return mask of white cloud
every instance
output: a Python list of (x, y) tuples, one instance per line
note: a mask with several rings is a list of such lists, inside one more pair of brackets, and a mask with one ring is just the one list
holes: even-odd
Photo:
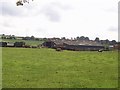
[[(113, 31), (110, 30), (115, 29), (117, 28), (118, 24), (117, 23), (118, 19), (117, 10), (118, 0), (35, 0), (29, 4), (25, 4), (23, 7), (19, 7), (15, 5), (16, 0), (3, 0), (2, 4), (0, 1), (0, 6), (2, 5), (2, 12), (2, 16), (0, 16), (0, 20), (2, 17), (3, 21), (4, 22), (0, 22), (4, 24), (0, 24), (0, 33), (9, 34), (13, 34), (22, 36), (29, 35), (33, 35), (39, 37), (64, 37), (64, 36), (69, 38), (72, 37), (83, 36), (87, 36), (91, 38), (89, 39), (94, 39), (94, 38), (99, 36), (101, 40), (102, 39), (111, 39), (109, 40), (116, 39), (117, 41), (118, 37), (117, 38), (118, 33), (117, 30)], [(114, 26), (114, 28), (110, 28)]]
[(60, 17), (61, 19), (59, 12), (50, 7), (48, 7), (43, 9), (42, 9), (41, 13), (42, 13), (46, 16), (52, 21), (56, 21), (56, 22), (60, 21)]

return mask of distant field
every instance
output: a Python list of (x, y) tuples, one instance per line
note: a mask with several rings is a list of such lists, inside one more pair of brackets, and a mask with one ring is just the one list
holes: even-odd
[(24, 42), (28, 45), (38, 45), (43, 43), (45, 41), (41, 41), (29, 40), (18, 40), (6, 39), (2, 39), (2, 41), (9, 42)]
[(44, 49), (46, 48), (37, 49), (27, 48), (29, 49), (23, 48), (3, 48), (3, 54), (2, 52), (3, 60), (3, 88), (115, 88), (119, 86), (117, 86), (118, 80), (118, 55), (117, 51), (102, 52), (102, 53), (94, 51), (93, 52), (85, 51), (76, 51), (78, 52), (72, 51), (68, 51), (58, 52), (53, 49)]

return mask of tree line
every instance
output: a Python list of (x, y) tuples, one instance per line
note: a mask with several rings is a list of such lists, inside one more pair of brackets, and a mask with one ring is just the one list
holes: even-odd
[[(31, 36), (21, 37), (13, 35), (8, 35), (2, 34), (1, 36), (0, 34), (2, 40), (3, 39), (11, 39), (18, 40), (16, 39), (27, 40), (34, 40), (39, 41), (44, 40), (42, 41), (51, 40), (76, 40), (81, 41), (79, 40), (84, 41), (82, 40), (86, 41), (90, 41), (89, 37), (82, 36), (78, 36), (75, 38), (73, 38), (69, 39), (65, 37), (57, 38), (56, 37), (50, 38), (36, 38), (35, 36)], [(91, 40), (102, 44), (111, 45), (113, 45), (117, 43), (117, 42), (118, 41), (114, 40), (111, 41), (107, 39), (105, 40), (100, 40), (99, 37), (97, 37), (93, 40)]]

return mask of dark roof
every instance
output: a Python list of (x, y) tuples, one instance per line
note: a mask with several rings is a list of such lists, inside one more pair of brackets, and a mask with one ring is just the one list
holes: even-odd
[(103, 46), (103, 45), (97, 42), (93, 41), (71, 41), (73, 42), (68, 41), (70, 42), (65, 42), (65, 44), (72, 45), (81, 45), (94, 46)]
[(81, 45), (94, 46), (103, 46), (103, 45), (95, 41), (89, 40), (91, 41), (80, 40), (82, 41), (74, 40), (52, 40), (52, 43), (53, 41), (56, 45), (60, 44), (63, 45), (61, 44), (74, 45)]
[(64, 40), (52, 40), (52, 42), (54, 42), (57, 46), (58, 44), (61, 45), (67, 41)]

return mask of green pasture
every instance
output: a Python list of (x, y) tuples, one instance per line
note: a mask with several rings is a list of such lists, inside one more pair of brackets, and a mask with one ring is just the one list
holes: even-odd
[(5, 88), (114, 88), (118, 87), (118, 55), (117, 51), (109, 51), (103, 52), (91, 51), (66, 51), (58, 52), (53, 49), (39, 48), (41, 49), (23, 48), (3, 48), (2, 51), (2, 63), (3, 77), (2, 87)]
[(15, 39), (17, 40), (11, 39), (2, 39), (2, 41), (9, 42), (14, 42), (12, 43), (17, 42), (25, 42), (27, 46), (28, 45), (31, 45), (36, 46), (41, 44), (45, 41), (41, 41), (31, 40), (19, 40)]

